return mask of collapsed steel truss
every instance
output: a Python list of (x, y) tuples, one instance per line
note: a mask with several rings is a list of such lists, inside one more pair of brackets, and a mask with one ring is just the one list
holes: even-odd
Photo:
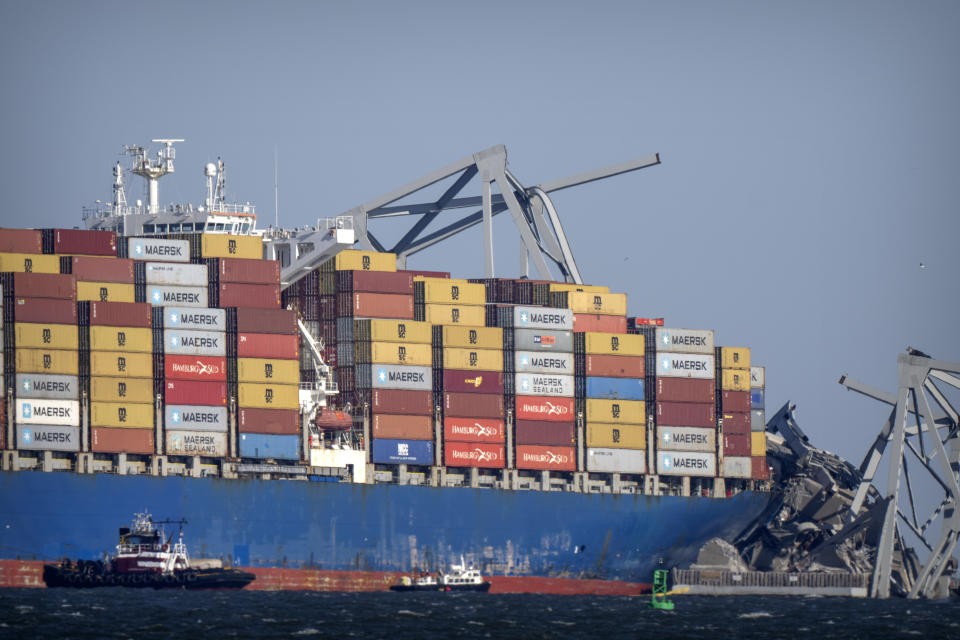
[[(839, 384), (893, 407), (889, 417), (860, 466), (863, 478), (851, 506), (848, 520), (856, 518), (868, 497), (886, 502), (884, 522), (874, 567), (870, 597), (886, 598), (890, 596), (891, 576), (896, 543), (902, 548), (900, 525), (912, 532), (931, 554), (910, 585), (908, 598), (931, 597), (938, 593), (938, 583), (949, 565), (960, 534), (960, 487), (957, 482), (960, 469), (960, 440), (958, 412), (945, 394), (960, 391), (960, 364), (933, 359), (919, 351), (910, 349), (898, 357), (898, 393), (893, 395), (843, 376)], [(915, 492), (922, 490), (932, 481), (942, 492), (942, 498), (925, 518), (919, 513)], [(888, 445), (892, 445), (888, 457), (890, 466), (885, 490), (881, 492), (872, 483)], [(939, 516), (943, 521), (940, 535), (934, 541), (931, 526)]]

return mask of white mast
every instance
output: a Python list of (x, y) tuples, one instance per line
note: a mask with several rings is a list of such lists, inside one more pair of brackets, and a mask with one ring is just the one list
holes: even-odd
[(134, 157), (132, 172), (145, 178), (148, 186), (148, 213), (154, 214), (159, 212), (158, 195), (158, 182), (161, 177), (174, 172), (173, 161), (175, 157), (174, 143), (183, 142), (183, 139), (153, 139), (152, 142), (165, 144), (165, 148), (158, 152), (156, 162), (152, 161), (147, 156), (147, 150), (142, 147), (126, 146), (126, 152)]

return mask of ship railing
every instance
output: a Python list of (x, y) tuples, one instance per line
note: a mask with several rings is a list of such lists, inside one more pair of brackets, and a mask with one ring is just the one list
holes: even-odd
[(870, 577), (868, 574), (837, 572), (806, 572), (802, 573), (747, 571), (742, 572), (715, 570), (689, 570), (673, 569), (673, 584), (730, 587), (784, 587), (805, 588), (866, 588)]

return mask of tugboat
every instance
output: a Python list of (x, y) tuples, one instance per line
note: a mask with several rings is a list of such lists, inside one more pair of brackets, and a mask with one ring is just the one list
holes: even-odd
[[(106, 561), (98, 560), (75, 560), (65, 559), (58, 564), (43, 565), (43, 580), (48, 587), (64, 587), (87, 588), (112, 586), (164, 588), (208, 589), (242, 589), (256, 578), (253, 574), (232, 568), (224, 569), (217, 560), (192, 564), (183, 540), (182, 520), (153, 521), (148, 512), (135, 514), (131, 527), (119, 527), (119, 541), (114, 555)], [(173, 534), (164, 541), (164, 531), (156, 525), (180, 524), (179, 540), (171, 545)]]
[(483, 578), (479, 571), (472, 567), (467, 568), (462, 557), (459, 564), (452, 565), (449, 571), (442, 573), (438, 576), (423, 572), (416, 576), (404, 576), (399, 584), (389, 586), (391, 591), (465, 591), (488, 592), (492, 584)]

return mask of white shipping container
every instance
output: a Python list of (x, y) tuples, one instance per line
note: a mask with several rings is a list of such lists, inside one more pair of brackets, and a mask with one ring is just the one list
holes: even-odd
[(751, 388), (765, 388), (765, 367), (761, 366), (750, 366), (750, 384)]
[(571, 331), (532, 329), (518, 329), (513, 329), (513, 348), (518, 350), (537, 351), (545, 351), (569, 353), (573, 353), (573, 340)]
[(672, 377), (706, 379), (714, 379), (714, 356), (699, 354), (663, 352), (658, 351), (656, 359), (656, 376), (661, 377)]
[(227, 455), (227, 433), (173, 430), (167, 429), (166, 434), (166, 454), (171, 455), (197, 455), (215, 457), (223, 457)]
[(534, 329), (573, 330), (573, 311), (566, 309), (539, 307), (514, 307), (514, 328)]
[(190, 262), (189, 241), (185, 240), (173, 240), (157, 238), (141, 238), (133, 237), (128, 239), (128, 257), (134, 260), (145, 260), (171, 262)]
[(716, 437), (715, 430), (711, 428), (663, 426), (656, 429), (658, 450), (681, 451), (696, 451), (710, 453), (716, 451)]
[(557, 374), (574, 375), (574, 359), (572, 353), (548, 353), (529, 351), (517, 351), (514, 356), (516, 372)]
[(80, 450), (80, 430), (78, 426), (36, 425), (17, 425), (17, 448), (23, 450), (40, 450), (69, 451), (76, 452)]
[[(79, 399), (79, 376), (30, 373), (21, 373), (16, 375), (16, 396), (20, 398), (65, 399)], [(0, 365), (2, 365), (2, 354), (0, 354)]]
[(171, 285), (195, 287), (206, 287), (208, 283), (207, 274), (207, 264), (177, 264), (158, 262), (148, 262), (145, 266), (145, 280), (148, 285)]
[(676, 353), (697, 353), (714, 354), (714, 331), (676, 328), (669, 328), (657, 327), (656, 331), (657, 351), (666, 351)]
[[(383, 389), (426, 390), (432, 390), (432, 371), (430, 367), (424, 366), (400, 365), (378, 365), (371, 366), (372, 379), (371, 384), (372, 388)], [(359, 365), (356, 373), (359, 377), (361, 369)]]
[(226, 330), (226, 309), (215, 308), (177, 307), (168, 306), (163, 309), (163, 327), (169, 329), (179, 329), (213, 331), (218, 331), (222, 332)]
[(168, 354), (198, 355), (209, 356), (226, 356), (226, 338), (224, 332), (170, 329), (164, 329), (164, 352)]
[(750, 457), (736, 456), (725, 456), (722, 464), (723, 470), (722, 476), (729, 478), (737, 478), (750, 479), (752, 476), (752, 462)]
[(146, 285), (146, 294), (145, 301), (155, 306), (164, 306), (197, 307), (206, 308), (208, 304), (207, 287), (189, 287), (162, 285)]
[(695, 476), (712, 477), (716, 476), (716, 455), (712, 453), (665, 451), (657, 451), (658, 472), (660, 475), (679, 476)]
[(766, 426), (765, 413), (765, 409), (755, 409), (751, 411), (751, 431), (761, 432), (765, 430)]
[(586, 448), (586, 470), (592, 472), (642, 474), (646, 473), (646, 450), (640, 450), (602, 448)]
[(569, 375), (518, 373), (515, 380), (516, 385), (515, 390), (517, 395), (565, 397), (574, 397), (574, 377)]
[(227, 432), (227, 408), (216, 406), (168, 405), (165, 408), (165, 425), (168, 430), (215, 432)]
[(79, 426), (80, 420), (79, 402), (75, 400), (57, 400), (28, 398), (30, 399), (16, 399), (16, 421), (20, 424), (34, 424), (68, 426)]

